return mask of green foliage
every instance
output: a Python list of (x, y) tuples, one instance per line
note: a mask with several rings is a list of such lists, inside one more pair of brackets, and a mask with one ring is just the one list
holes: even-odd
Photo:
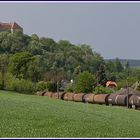
[(124, 81), (127, 77), (126, 73), (122, 72), (117, 73), (119, 72), (111, 72), (113, 73), (109, 73), (107, 78), (109, 79), (107, 80), (117, 81), (117, 82), (124, 79)]
[[(134, 69), (130, 68), (132, 69), (129, 68), (129, 76), (134, 77), (139, 81), (140, 81), (140, 68), (132, 68)], [(126, 73), (128, 72), (127, 70)]]
[(0, 70), (1, 80), (0, 85), (0, 89), (4, 89), (5, 87), (5, 77), (8, 67), (8, 62), (9, 64), (8, 60), (9, 62), (9, 58), (8, 54), (1, 54), (0, 57)]
[(48, 82), (47, 85), (48, 92), (49, 91), (56, 92), (57, 90), (57, 84), (52, 82)]
[(121, 80), (120, 79), (117, 83), (118, 87), (117, 86), (118, 89), (122, 88), (126, 88), (128, 85), (129, 87), (132, 86), (136, 81), (137, 83), (138, 79), (134, 77), (128, 77), (128, 78)]
[(29, 60), (28, 67), (26, 73), (27, 77), (26, 75), (26, 79), (28, 79), (34, 82), (38, 82), (39, 80), (40, 78), (41, 80), (41, 72), (43, 71), (41, 65), (42, 67), (42, 64), (40, 56), (33, 56), (30, 61)]
[[(57, 42), (50, 38), (43, 37), (39, 38), (39, 36), (35, 34), (29, 36), (18, 31), (10, 34), (10, 30), (6, 32), (0, 32), (0, 52), (1, 56), (5, 54), (4, 60), (0, 56), (0, 74), (1, 78), (0, 81), (0, 85), (1, 89), (6, 89), (8, 83), (13, 83), (13, 80), (10, 82), (10, 78), (7, 82), (5, 75), (11, 74), (17, 79), (13, 86), (19, 83), (23, 80), (33, 82), (32, 84), (34, 85), (40, 81), (50, 82), (48, 85), (50, 91), (56, 91), (56, 83), (64, 79), (69, 80), (74, 79), (78, 75), (88, 70), (92, 75), (96, 74), (96, 81), (94, 77), (94, 83), (91, 83), (95, 86), (99, 84), (104, 85), (107, 80), (114, 80), (118, 82), (122, 82), (122, 83), (119, 87), (125, 86), (124, 82), (120, 80), (124, 80), (128, 77), (140, 80), (140, 71), (138, 67), (138, 69), (130, 68), (129, 63), (127, 62), (124, 69), (118, 58), (113, 62), (109, 61), (105, 65), (103, 57), (100, 54), (93, 51), (92, 47), (86, 44), (75, 45), (70, 42), (66, 40), (61, 40)], [(65, 90), (72, 91), (76, 91), (87, 92), (92, 91), (93, 87), (85, 79), (82, 86), (82, 79), (80, 85), (76, 80), (73, 86), (68, 86)], [(83, 87), (86, 85), (88, 87)], [(136, 80), (132, 80), (132, 82)], [(22, 88), (24, 92), (24, 88)], [(29, 87), (26, 88), (29, 89)], [(15, 89), (17, 88), (12, 88)], [(31, 90), (26, 90), (29, 91)]]
[[(5, 90), (7, 90), (16, 91), (22, 93), (31, 94), (35, 92), (35, 91), (39, 91), (46, 90), (48, 89), (48, 83), (43, 81), (40, 81), (36, 83), (31, 82), (31, 81), (23, 79), (19, 79), (14, 77), (9, 73), (6, 73), (4, 81), (5, 81)], [(0, 77), (0, 84), (1, 82), (1, 75)], [(51, 90), (52, 90), (54, 89), (49, 89)]]
[(116, 58), (115, 61), (112, 61), (110, 60), (106, 62), (106, 75), (108, 80), (118, 81), (124, 79), (126, 79), (128, 76), (128, 70), (127, 66), (124, 70), (123, 66), (118, 58)]
[(0, 45), (1, 43), (0, 48), (0, 53), (8, 53), (13, 54), (17, 52), (23, 51), (26, 44), (27, 44), (26, 40), (27, 42), (26, 37), (28, 36), (25, 36), (21, 33), (23, 32), (19, 32), (17, 31), (13, 33), (7, 32), (1, 32), (0, 35)]
[(36, 91), (36, 87), (35, 89), (36, 86), (30, 81), (22, 79), (16, 79), (18, 78), (14, 79), (13, 78), (13, 82), (12, 80), (8, 90), (11, 90), (16, 91), (21, 93), (32, 94)]
[[(5, 73), (4, 82), (5, 86), (4, 87), (5, 90), (11, 90), (11, 86), (13, 80), (14, 82), (14, 76), (13, 78), (12, 74), (8, 73)], [(2, 79), (0, 75), (0, 83), (2, 83)]]
[(65, 87), (65, 92), (74, 92), (75, 90), (74, 84), (70, 83), (66, 85), (68, 86)]
[(47, 86), (48, 86), (47, 82), (41, 81), (39, 81), (36, 85), (36, 90), (39, 91), (47, 90)]
[(98, 94), (110, 94), (114, 92), (115, 90), (116, 89), (107, 88), (109, 87), (100, 86), (96, 86), (93, 92), (93, 93)]
[[(6, 73), (4, 78), (5, 84), (4, 89), (7, 90), (16, 91), (22, 93), (31, 94), (35, 92), (36, 90), (36, 84), (35, 84), (28, 80), (22, 79), (20, 79), (13, 77), (14, 76), (9, 73)], [(1, 84), (1, 80), (2, 80), (0, 75), (0, 82)]]
[(39, 38), (36, 34), (33, 34), (31, 37), (31, 39), (27, 47), (27, 50), (33, 55), (41, 55), (42, 54), (42, 50), (41, 45)]
[(10, 60), (10, 64), (9, 69), (12, 74), (19, 78), (24, 78), (26, 79), (27, 77), (26, 72), (27, 74), (28, 64), (31, 60), (32, 59), (32, 55), (28, 52), (19, 52), (21, 53), (17, 53), (12, 56)]
[(123, 71), (123, 67), (119, 59), (117, 58), (116, 58), (115, 62), (114, 65), (115, 63), (115, 68), (116, 72), (122, 72)]
[(130, 67), (129, 61), (126, 61), (125, 65), (125, 69), (129, 69)]
[(77, 92), (81, 92), (85, 93), (92, 92), (93, 89), (94, 77), (92, 74), (87, 71), (81, 73), (76, 77), (75, 81), (74, 85), (75, 83), (75, 91)]
[(106, 70), (112, 73), (113, 72), (115, 71), (115, 65), (110, 59), (107, 63), (106, 61)]
[(105, 84), (107, 80), (105, 69), (105, 65), (103, 64), (101, 64), (98, 71), (97, 72), (97, 77), (96, 75), (97, 79), (97, 86), (99, 84), (105, 86)]
[(87, 71), (91, 72), (92, 74), (96, 72), (98, 68), (98, 67), (103, 61), (103, 59), (99, 53), (93, 52), (91, 46), (85, 44), (79, 45), (75, 45), (66, 40), (61, 40), (57, 42), (50, 38), (46, 38), (44, 37), (40, 38), (35, 34), (29, 36), (20, 32), (14, 32), (13, 34), (9, 32), (1, 32), (0, 35), (0, 52), (1, 54), (5, 53), (9, 55), (10, 59), (10, 63), (8, 67), (8, 72), (12, 73), (16, 78), (22, 79), (29, 80), (33, 82), (43, 81), (45, 79), (49, 79), (45, 77), (47, 72), (48, 73), (52, 73), (51, 76), (48, 81), (56, 82), (67, 78), (68, 80), (72, 79), (80, 73), (80, 72)]
[(134, 82), (133, 88), (138, 91), (140, 91), (140, 82), (136, 82), (135, 84)]

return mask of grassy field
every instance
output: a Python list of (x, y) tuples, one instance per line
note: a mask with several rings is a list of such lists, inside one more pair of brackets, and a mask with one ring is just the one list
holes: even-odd
[(48, 137), (80, 137), (84, 138), (90, 137), (94, 138), (95, 137), (140, 137), (140, 111), (136, 110), (128, 109), (121, 107), (114, 107), (102, 105), (89, 104), (70, 102), (59, 100), (51, 99), (47, 97), (19, 94), (12, 92), (0, 91), (0, 138), (9, 137), (35, 137), (39, 138), (43, 137), (47, 138)]

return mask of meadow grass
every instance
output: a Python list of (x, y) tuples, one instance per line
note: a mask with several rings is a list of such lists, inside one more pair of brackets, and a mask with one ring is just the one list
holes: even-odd
[(14, 137), (16, 138), (21, 137), (27, 138), (31, 137), (42, 138), (56, 138), (63, 137), (68, 138), (72, 137), (77, 138), (79, 137), (84, 138), (93, 138), (97, 137), (102, 138), (107, 137), (111, 137), (115, 138), (120, 137), (140, 137), (140, 111), (126, 108), (122, 107), (114, 107), (102, 105), (71, 102), (49, 98), (49, 97), (30, 95), (26, 95), (8, 91), (0, 91), (0, 138), (6, 138), (4, 137), (10, 138)]

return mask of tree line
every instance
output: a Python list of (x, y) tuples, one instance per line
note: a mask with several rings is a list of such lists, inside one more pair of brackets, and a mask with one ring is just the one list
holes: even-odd
[[(57, 84), (61, 85), (61, 81), (64, 80), (70, 81), (72, 79), (74, 80), (75, 88), (71, 89), (72, 86), (69, 83), (69, 87), (65, 88), (73, 91), (90, 92), (100, 85), (104, 87), (107, 80), (111, 80), (121, 82), (127, 78), (132, 79), (129, 81), (134, 82), (139, 80), (140, 70), (139, 68), (130, 68), (129, 64), (127, 61), (125, 67), (123, 67), (118, 58), (113, 62), (111, 61), (105, 62), (104, 58), (98, 53), (94, 51), (90, 45), (84, 44), (77, 45), (73, 44), (66, 40), (61, 40), (57, 42), (51, 38), (39, 37), (35, 34), (30, 36), (23, 33), (19, 31), (12, 33), (7, 31), (3, 32), (0, 32), (0, 71), (1, 75), (0, 80), (0, 88), (2, 89), (13, 90), (23, 92), (33, 92), (38, 90), (42, 90), (48, 88), (48, 90), (55, 91), (57, 90)], [(89, 89), (85, 89), (78, 86), (79, 82), (82, 78), (81, 79), (83, 72), (88, 81), (86, 85), (90, 85)], [(90, 75), (86, 74), (89, 73)]]

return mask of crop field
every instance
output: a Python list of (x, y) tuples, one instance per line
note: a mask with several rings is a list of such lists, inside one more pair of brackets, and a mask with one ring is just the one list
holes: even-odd
[(72, 102), (68, 102), (66, 101), (48, 98), (49, 97), (30, 95), (26, 95), (13, 92), (5, 91), (0, 91), (0, 138), (6, 138), (4, 137), (10, 138), (14, 137), (17, 138), (21, 137), (27, 138), (25, 137), (48, 138), (56, 138), (63, 137), (68, 138), (72, 137), (77, 138), (79, 137), (84, 138), (92, 138), (99, 137), (97, 138), (111, 137), (115, 138), (120, 137), (140, 137), (140, 111), (138, 110), (128, 109), (124, 107), (118, 107), (93, 104), (88, 104)]

